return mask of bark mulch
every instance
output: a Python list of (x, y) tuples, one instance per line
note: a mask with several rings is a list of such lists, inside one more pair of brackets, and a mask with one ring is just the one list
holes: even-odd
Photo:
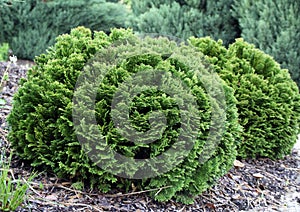
[[(41, 171), (35, 179), (29, 183), (29, 187), (26, 200), (17, 211), (108, 211), (220, 211), (288, 211), (292, 212), (300, 211), (300, 157), (299, 150), (294, 149), (291, 155), (287, 156), (282, 160), (273, 161), (269, 159), (263, 158), (254, 160), (250, 159), (245, 160), (235, 161), (234, 167), (211, 188), (195, 199), (194, 204), (190, 205), (184, 205), (171, 201), (161, 203), (154, 200), (147, 195), (147, 191), (132, 192), (126, 193), (120, 190), (111, 191), (109, 194), (104, 194), (95, 190), (93, 191), (88, 190), (80, 191), (75, 189), (71, 182), (67, 179), (59, 179), (53, 173)], [(6, 137), (8, 132), (8, 127), (6, 122), (6, 118), (11, 109), (12, 97), (18, 87), (18, 82), (20, 78), (26, 77), (26, 73), (28, 69), (33, 63), (29, 61), (20, 61), (19, 59), (18, 64), (12, 64), (8, 72), (9, 79), (4, 83), (0, 98), (5, 99), (5, 104), (0, 105), (0, 147), (1, 151), (5, 150), (7, 154), (11, 151)], [(21, 177), (25, 184), (32, 170), (31, 166), (15, 156), (13, 156), (11, 164), (11, 170), (15, 178)], [(2, 62), (0, 65), (0, 79), (2, 79), (3, 73), (7, 70), (8, 62)], [(157, 188), (157, 193), (161, 190)]]

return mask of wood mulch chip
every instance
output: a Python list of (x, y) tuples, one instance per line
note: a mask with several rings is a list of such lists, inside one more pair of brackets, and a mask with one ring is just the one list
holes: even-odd
[[(27, 192), (26, 199), (16, 211), (41, 211), (46, 212), (61, 211), (135, 211), (139, 212), (144, 211), (287, 211), (292, 212), (300, 211), (300, 158), (299, 149), (294, 149), (291, 155), (287, 156), (282, 160), (273, 161), (265, 158), (253, 160), (251, 159), (235, 161), (234, 166), (226, 175), (219, 179), (215, 186), (211, 188), (195, 199), (194, 204), (190, 205), (185, 205), (170, 201), (163, 203), (158, 202), (149, 197), (147, 191), (125, 193), (120, 190), (111, 191), (108, 195), (95, 190), (93, 191), (88, 190), (80, 191), (73, 188), (70, 180), (57, 178), (54, 174), (47, 172), (39, 172), (38, 176), (29, 184), (30, 186)], [(26, 72), (33, 62), (19, 60), (17, 64), (12, 64), (8, 72), (9, 80), (5, 81), (3, 87), (0, 97), (5, 100), (5, 104), (0, 105), (0, 150), (5, 151), (8, 156), (10, 151), (9, 143), (6, 138), (8, 131), (8, 126), (6, 122), (6, 118), (11, 109), (12, 97), (18, 87), (18, 82), (20, 78), (26, 77)], [(21, 177), (25, 184), (32, 170), (29, 164), (27, 164), (16, 156), (12, 157), (11, 170), (15, 178)], [(3, 73), (7, 70), (8, 62), (0, 62), (0, 79), (2, 79)]]

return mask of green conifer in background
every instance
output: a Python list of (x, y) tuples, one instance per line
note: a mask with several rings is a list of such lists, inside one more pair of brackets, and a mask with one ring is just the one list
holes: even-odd
[(1, 29), (0, 36), (0, 43), (5, 42), (9, 43), (14, 53), (19, 58), (28, 59), (32, 59), (36, 56), (44, 53), (47, 47), (53, 45), (57, 36), (61, 34), (70, 32), (70, 29), (79, 26), (85, 26), (91, 29), (109, 32), (112, 27), (123, 27), (126, 19), (126, 9), (124, 5), (103, 0), (77, 0), (69, 1), (59, 0), (51, 1), (29, 0), (27, 1), (14, 1), (0, 8), (0, 25)]
[(242, 32), (241, 35), (245, 40), (256, 45), (260, 49), (274, 57), (276, 61), (280, 63), (283, 68), (289, 69), (291, 76), (300, 87), (300, 44), (299, 40), (300, 36), (300, 1), (284, 0), (260, 0), (256, 1), (246, 0), (236, 0), (234, 3), (233, 15), (237, 18)]
[(139, 32), (144, 33), (155, 33), (163, 35), (169, 35), (185, 39), (191, 36), (199, 37), (210, 36), (215, 39), (222, 39), (226, 45), (234, 41), (235, 38), (239, 36), (239, 31), (236, 19), (233, 18), (230, 12), (233, 1), (231, 0), (223, 0), (211, 1), (203, 0), (199, 1), (193, 0), (189, 1), (179, 0), (174, 1), (168, 0), (144, 0), (146, 1), (132, 0), (132, 6), (133, 16), (129, 25)]

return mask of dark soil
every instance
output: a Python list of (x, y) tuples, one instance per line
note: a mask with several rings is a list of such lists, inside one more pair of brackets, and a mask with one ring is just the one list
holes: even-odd
[[(80, 191), (73, 188), (71, 182), (66, 179), (59, 179), (54, 174), (47, 172), (42, 172), (31, 182), (28, 190), (27, 199), (17, 211), (129, 211), (239, 211), (245, 210), (262, 211), (297, 211), (300, 207), (300, 174), (300, 158), (297, 150), (294, 150), (290, 156), (286, 156), (283, 160), (273, 161), (269, 159), (246, 160), (236, 161), (234, 166), (229, 173), (219, 179), (215, 186), (205, 192), (200, 196), (196, 198), (193, 205), (184, 205), (171, 201), (164, 203), (160, 203), (147, 196), (147, 191), (125, 193), (121, 190), (117, 191), (111, 191), (110, 194), (105, 194), (95, 191)], [(26, 77), (26, 73), (28, 69), (33, 63), (29, 61), (18, 61), (18, 65), (12, 64), (7, 70), (8, 62), (4, 62), (0, 63), (0, 78), (2, 79), (3, 73), (8, 70), (9, 79), (4, 82), (3, 88), (0, 97), (5, 100), (5, 104), (0, 106), (0, 145), (1, 151), (6, 151), (7, 155), (11, 151), (6, 137), (9, 129), (6, 122), (6, 118), (10, 111), (12, 106), (12, 97), (18, 87), (18, 82), (20, 78)], [(29, 165), (15, 156), (13, 156), (11, 167), (15, 177), (21, 177), (25, 182), (33, 169)]]

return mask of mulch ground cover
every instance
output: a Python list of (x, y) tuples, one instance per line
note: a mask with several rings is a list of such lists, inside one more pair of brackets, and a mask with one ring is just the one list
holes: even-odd
[[(163, 203), (157, 202), (148, 196), (148, 191), (137, 191), (125, 192), (121, 190), (114, 190), (109, 193), (104, 194), (96, 190), (76, 190), (69, 179), (59, 179), (53, 173), (40, 171), (36, 178), (30, 183), (26, 181), (33, 170), (30, 166), (16, 156), (13, 156), (11, 164), (11, 172), (14, 178), (21, 178), (24, 182), (30, 185), (24, 203), (19, 207), (17, 211), (107, 211), (215, 211), (287, 211), (292, 212), (300, 211), (300, 153), (295, 148), (291, 154), (282, 160), (273, 161), (265, 158), (258, 159), (236, 160), (234, 166), (226, 175), (219, 179), (215, 186), (214, 186), (195, 199), (194, 204), (190, 205), (185, 205), (170, 201)], [(0, 94), (0, 99), (6, 100), (0, 104), (0, 149), (8, 155), (11, 151), (7, 137), (9, 126), (7, 125), (6, 118), (12, 107), (12, 97), (18, 87), (18, 82), (20, 78), (26, 77), (27, 70), (33, 63), (29, 61), (20, 61), (19, 59), (18, 64), (11, 64), (8, 69), (9, 62), (0, 62), (0, 80), (7, 70), (8, 76), (8, 80), (4, 80)], [(156, 192), (160, 192), (164, 188), (158, 188)]]

